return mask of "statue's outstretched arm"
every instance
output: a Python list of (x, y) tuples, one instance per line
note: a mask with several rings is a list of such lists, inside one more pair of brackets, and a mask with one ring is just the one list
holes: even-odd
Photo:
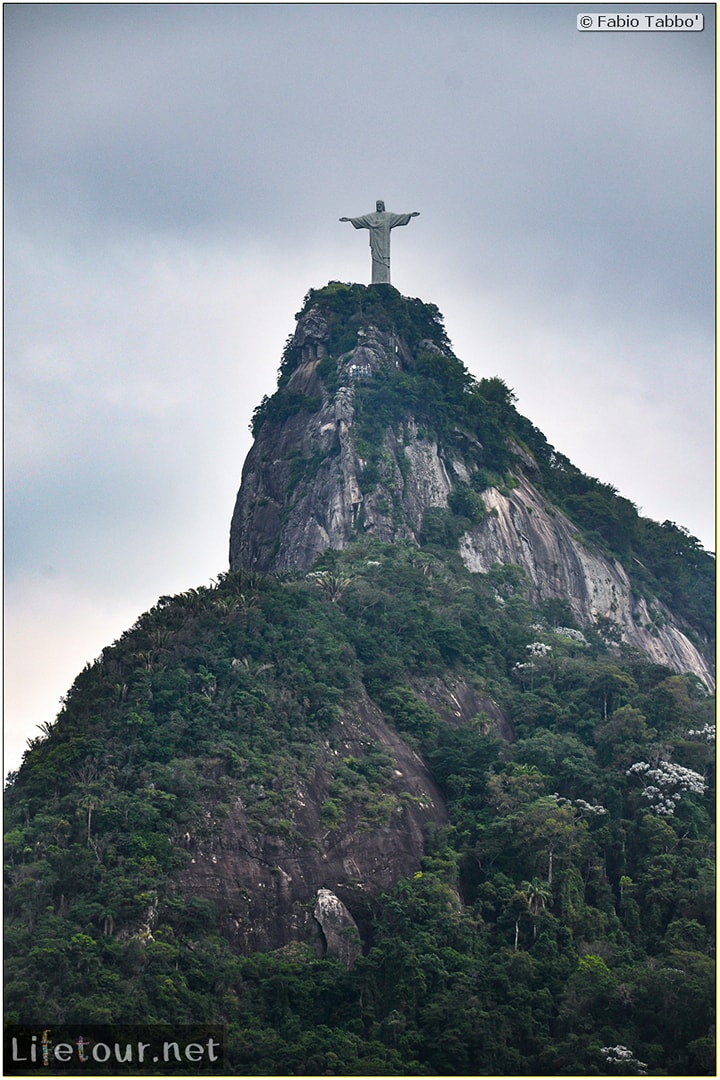
[(374, 225), (369, 215), (364, 215), (360, 217), (354, 218), (343, 217), (339, 219), (342, 222), (350, 222), (357, 229), (366, 228), (370, 229)]

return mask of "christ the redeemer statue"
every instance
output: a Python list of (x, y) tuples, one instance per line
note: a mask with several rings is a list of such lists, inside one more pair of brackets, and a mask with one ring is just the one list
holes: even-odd
[(353, 218), (341, 217), (340, 221), (345, 222), (349, 221), (356, 229), (365, 228), (369, 230), (369, 239), (372, 255), (372, 283), (390, 283), (390, 232), (392, 228), (407, 225), (411, 218), (419, 216), (419, 212), (396, 214), (385, 211), (385, 203), (379, 199), (376, 204), (376, 212)]

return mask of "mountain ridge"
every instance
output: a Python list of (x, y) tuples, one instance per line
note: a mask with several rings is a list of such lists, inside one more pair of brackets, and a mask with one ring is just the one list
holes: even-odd
[(6, 1020), (59, 1034), (62, 1024), (223, 1024), (229, 1071), (244, 1075), (555, 1075), (615, 1072), (704, 1075), (713, 1073), (713, 710), (706, 648), (712, 634), (712, 560), (684, 530), (647, 521), (609, 487), (582, 475), (517, 411), (502, 379), (473, 380), (453, 355), (437, 309), (384, 287), (334, 285), (310, 293), (283, 355), (276, 394), (261, 403), (232, 525), (231, 566), (208, 585), (163, 598), (83, 670), (7, 785), (5, 838)]

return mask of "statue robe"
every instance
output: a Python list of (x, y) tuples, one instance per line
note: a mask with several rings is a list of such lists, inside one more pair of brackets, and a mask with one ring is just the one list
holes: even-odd
[(357, 229), (364, 228), (369, 229), (369, 240), (372, 256), (372, 283), (390, 283), (390, 232), (392, 228), (407, 225), (411, 218), (411, 214), (397, 214), (385, 211), (377, 211), (363, 216), (349, 219), (350, 223)]

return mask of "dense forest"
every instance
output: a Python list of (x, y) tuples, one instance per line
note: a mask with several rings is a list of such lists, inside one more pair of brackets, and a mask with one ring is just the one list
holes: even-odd
[[(487, 463), (451, 493), (448, 506), (426, 513), (421, 544), (384, 543), (360, 534), (343, 550), (326, 552), (309, 572), (262, 574), (239, 570), (159, 602), (77, 676), (56, 718), (33, 740), (6, 790), (6, 1020), (21, 1024), (223, 1024), (226, 1034), (225, 1073), (242, 1075), (713, 1075), (715, 1071), (714, 986), (714, 700), (697, 676), (672, 673), (623, 643), (610, 620), (582, 627), (560, 599), (533, 605), (524, 572), (510, 564), (472, 575), (457, 554), (457, 538), (484, 511), (480, 494), (489, 485), (511, 485), (518, 453), (534, 460), (534, 481), (587, 538), (623, 562), (637, 590), (661, 598), (704, 648), (714, 632), (714, 559), (681, 527), (647, 521), (612, 488), (582, 474), (515, 410), (513, 394), (500, 379), (475, 380), (452, 354), (437, 310), (391, 291), (336, 285), (309, 294), (305, 304), (323, 307), (333, 335), (323, 375), (331, 382), (337, 355), (354, 342), (353, 321), (368, 315), (402, 332), (416, 360), (357, 386), (356, 421), (368, 486), (382, 465), (379, 436), (409, 408), (441, 443), (461, 436), (481, 441)], [(252, 827), (298, 847), (315, 841), (295, 828), (293, 802), (349, 708), (367, 697), (427, 765), (447, 804), (448, 824), (430, 828), (418, 870), (379, 895), (369, 892), (353, 911), (363, 951), (350, 967), (300, 941), (274, 951), (241, 955), (221, 933), (214, 903), (186, 892), (178, 884), (191, 857), (182, 836), (218, 837), (239, 800)], [(392, 827), (398, 799), (387, 787), (393, 759), (369, 740), (362, 755), (337, 757), (331, 789), (321, 811), (326, 830), (340, 829), (351, 814), (362, 823)], [(428, 687), (461, 681), (492, 706), (462, 723), (432, 706)], [(308, 404), (291, 400), (286, 386), (300, 355), (289, 341), (276, 395), (256, 409), (256, 429)]]
[[(227, 1025), (229, 1069), (243, 1074), (623, 1073), (708, 1074), (713, 1072), (713, 705), (699, 680), (655, 667), (594, 631), (574, 627), (555, 603), (539, 611), (524, 600), (522, 578), (511, 567), (473, 576), (444, 550), (360, 542), (348, 550), (329, 554), (311, 575), (283, 577), (227, 574), (216, 585), (162, 600), (77, 678), (57, 721), (35, 741), (7, 792), (6, 1002), (9, 1019), (25, 1022), (221, 1022)], [(172, 889), (173, 875), (186, 855), (174, 840), (190, 824), (219, 829), (231, 799), (240, 792), (265, 829), (288, 829), (287, 804), (294, 783), (346, 701), (363, 686), (428, 762), (448, 801), (451, 824), (428, 837), (427, 858), (414, 876), (370, 903), (361, 923), (366, 949), (350, 970), (302, 945), (242, 958), (217, 934), (212, 906)], [(500, 740), (487, 714), (465, 727), (444, 723), (412, 687), (451, 670), (480, 686), (513, 722), (514, 741)], [(385, 815), (382, 755), (369, 750), (365, 760), (342, 763), (327, 818), (332, 823), (360, 799), (368, 816)], [(124, 931), (141, 921), (150, 897), (159, 909), (151, 940)], [(252, 801), (263, 783), (273, 799)]]

